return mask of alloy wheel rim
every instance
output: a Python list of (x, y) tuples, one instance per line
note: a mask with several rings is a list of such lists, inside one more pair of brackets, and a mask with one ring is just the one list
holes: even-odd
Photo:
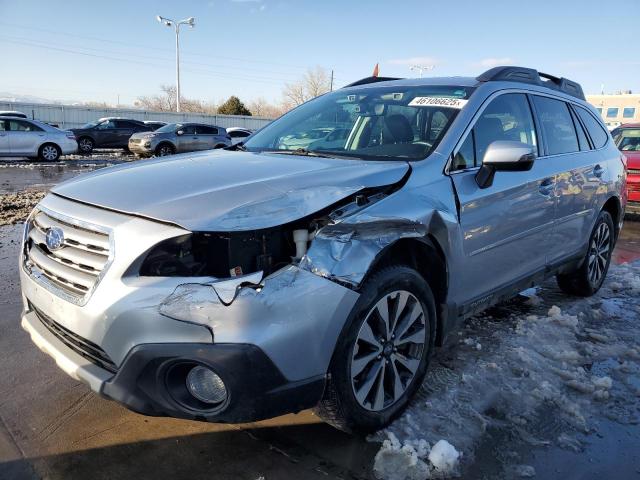
[(604, 275), (610, 255), (611, 235), (609, 225), (603, 222), (597, 228), (591, 240), (588, 257), (588, 278), (592, 285), (598, 285)]
[(43, 149), (42, 153), (43, 157), (47, 160), (54, 160), (56, 159), (58, 155), (57, 151), (54, 147), (50, 146), (45, 146)]
[(85, 139), (86, 140), (81, 140), (80, 144), (80, 148), (84, 151), (90, 151), (92, 147), (90, 141)]
[(350, 370), (353, 393), (360, 406), (370, 411), (380, 411), (390, 407), (399, 401), (417, 374), (425, 349), (428, 334), (426, 326), (424, 309), (420, 301), (411, 293), (403, 290), (399, 290), (387, 294), (378, 301), (368, 313), (359, 331), (351, 356)]
[(169, 147), (165, 146), (162, 146), (160, 150), (160, 156), (167, 156), (171, 154), (171, 151)]

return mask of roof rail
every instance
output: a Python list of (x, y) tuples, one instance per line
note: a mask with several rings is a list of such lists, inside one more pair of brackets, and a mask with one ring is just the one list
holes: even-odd
[(401, 80), (401, 78), (387, 77), (379, 77), (371, 76), (359, 80), (352, 83), (342, 88), (345, 88), (373, 83), (388, 81), (397, 80)]
[(586, 100), (584, 93), (580, 84), (563, 77), (556, 77), (530, 68), (510, 66), (499, 66), (486, 71), (476, 78), (479, 82), (500, 81), (509, 81), (525, 83), (546, 87), (555, 90), (561, 91), (582, 100)]

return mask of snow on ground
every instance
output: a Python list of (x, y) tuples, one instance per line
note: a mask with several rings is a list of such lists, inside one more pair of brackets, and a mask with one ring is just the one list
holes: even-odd
[(520, 463), (516, 445), (535, 447), (550, 445), (577, 452), (581, 451), (590, 434), (597, 434), (599, 419), (605, 418), (624, 425), (638, 424), (640, 409), (640, 309), (640, 264), (612, 265), (603, 287), (596, 296), (584, 299), (563, 295), (552, 281), (537, 289), (529, 289), (519, 297), (469, 320), (461, 331), (455, 333), (432, 361), (423, 385), (405, 414), (384, 431), (373, 438), (384, 442), (375, 460), (374, 471), (378, 478), (393, 480), (458, 477), (473, 462), (475, 450), (490, 437), (490, 432), (499, 430), (512, 440), (497, 447), (495, 459), (512, 478), (535, 476), (535, 468)]

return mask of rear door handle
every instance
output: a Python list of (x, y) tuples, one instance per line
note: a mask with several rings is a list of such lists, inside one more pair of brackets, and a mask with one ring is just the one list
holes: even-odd
[(593, 172), (594, 176), (595, 176), (599, 178), (603, 175), (604, 171), (604, 170), (603, 166), (602, 168), (599, 164), (594, 167)]
[(555, 184), (554, 183), (553, 179), (549, 178), (547, 178), (541, 182), (539, 188), (539, 192), (543, 195), (547, 196), (551, 194), (553, 192)]

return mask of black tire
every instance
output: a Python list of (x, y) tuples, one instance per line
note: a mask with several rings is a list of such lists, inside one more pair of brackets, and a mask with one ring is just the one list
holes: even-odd
[(50, 162), (54, 162), (59, 161), (60, 157), (62, 153), (60, 148), (58, 145), (51, 143), (45, 143), (39, 148), (38, 153), (38, 159), (42, 161)]
[(95, 142), (89, 137), (82, 137), (78, 139), (78, 149), (80, 153), (85, 154), (90, 154), (93, 150), (95, 146)]
[(163, 156), (167, 156), (175, 154), (175, 149), (172, 144), (166, 143), (162, 143), (157, 146), (155, 151), (155, 155), (159, 157)]
[[(316, 413), (326, 422), (341, 430), (351, 433), (367, 434), (385, 427), (402, 413), (416, 391), (420, 387), (428, 366), (434, 343), (436, 318), (434, 297), (426, 281), (414, 270), (406, 266), (399, 265), (385, 268), (375, 273), (366, 281), (361, 290), (361, 294), (348, 319), (337, 343), (329, 369), (327, 383), (323, 397), (315, 409)], [(425, 336), (418, 365), (414, 375), (406, 384), (406, 388), (396, 402), (377, 411), (365, 408), (357, 399), (351, 373), (352, 363), (355, 359), (355, 346), (359, 339), (359, 333), (365, 322), (369, 318), (377, 303), (388, 295), (399, 290), (409, 292), (420, 303), (423, 312)], [(378, 380), (386, 384), (385, 370), (382, 370), (382, 380)], [(394, 363), (393, 369), (397, 373), (397, 363), (391, 358)], [(390, 361), (387, 356), (386, 363), (388, 367)], [(400, 325), (401, 321), (397, 321), (396, 326)], [(387, 355), (381, 350), (381, 355)], [(387, 398), (385, 389), (385, 403)]]
[(216, 149), (224, 148), (228, 145), (224, 144), (218, 144), (213, 148)]
[[(613, 220), (609, 212), (602, 210), (599, 215), (589, 239), (588, 249), (584, 259), (580, 267), (573, 272), (556, 275), (557, 282), (560, 289), (567, 294), (584, 297), (592, 296), (600, 289), (605, 278), (611, 261), (611, 256), (615, 243), (615, 232)], [(603, 249), (600, 243), (604, 237), (603, 231), (607, 233), (607, 250), (605, 255), (597, 253)], [(594, 275), (594, 267), (599, 273), (599, 277)]]

